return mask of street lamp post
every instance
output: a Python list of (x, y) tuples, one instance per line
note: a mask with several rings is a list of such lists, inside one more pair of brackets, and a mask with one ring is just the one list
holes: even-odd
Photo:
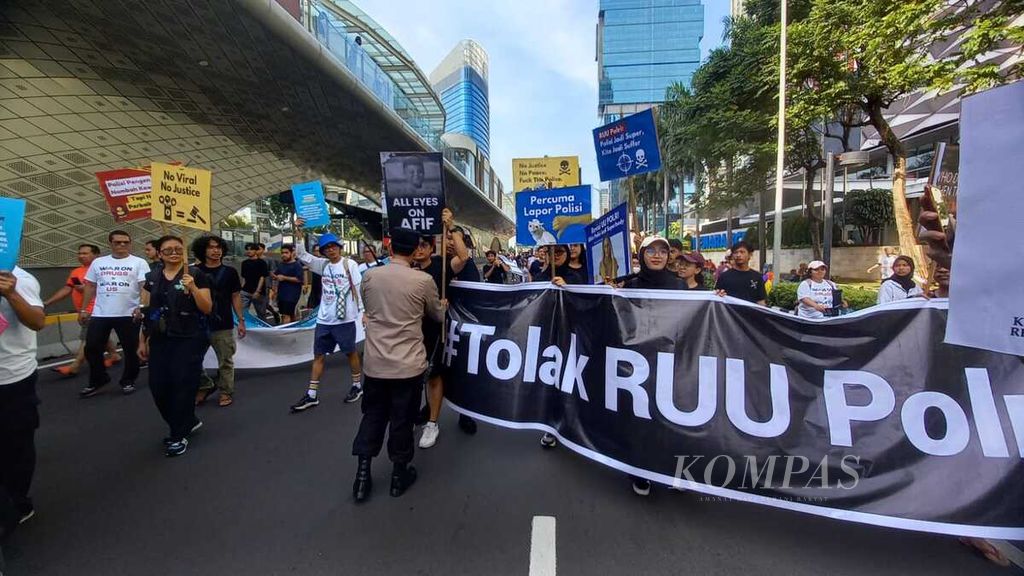
[(778, 106), (777, 162), (776, 167), (776, 181), (774, 215), (774, 226), (772, 264), (777, 274), (780, 269), (782, 238), (784, 175), (785, 120), (786, 72), (787, 28), (787, 0), (781, 0), (780, 47), (780, 60)]

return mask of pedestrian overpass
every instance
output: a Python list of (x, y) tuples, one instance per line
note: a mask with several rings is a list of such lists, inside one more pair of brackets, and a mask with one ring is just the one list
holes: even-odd
[[(213, 214), (215, 222), (258, 199), (287, 189), (291, 183), (315, 179), (348, 188), (377, 202), (380, 195), (379, 151), (443, 151), (444, 110), (421, 70), (385, 30), (349, 1), (337, 0), (190, 0), (8, 0), (0, 4), (0, 195), (29, 200), (21, 262), (25, 267), (62, 267), (74, 263), (75, 246), (83, 240), (105, 245), (107, 231), (116, 226), (98, 189), (94, 172), (172, 160), (213, 171)], [(448, 201), (462, 222), (503, 240), (512, 234), (515, 226), (501, 210), (502, 195), (480, 189), (446, 161)], [(139, 238), (157, 236), (160, 228), (151, 221), (125, 226)]]

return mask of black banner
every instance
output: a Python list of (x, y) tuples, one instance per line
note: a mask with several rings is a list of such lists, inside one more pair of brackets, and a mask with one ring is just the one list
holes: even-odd
[(501, 426), (553, 431), (569, 448), (611, 467), (661, 483), (721, 496), (847, 520), (920, 531), (1008, 539), (1024, 539), (1024, 358), (943, 344), (946, 301), (912, 300), (823, 321), (806, 320), (708, 293), (620, 290), (603, 287), (552, 288), (548, 285), (503, 286), (455, 282), (449, 292), (451, 303), (445, 359), (445, 395), (459, 410)]
[(440, 234), (442, 230), (441, 214), (445, 204), (443, 164), (442, 153), (381, 152), (380, 156), (384, 180), (384, 201), (389, 229), (405, 228), (426, 234)]

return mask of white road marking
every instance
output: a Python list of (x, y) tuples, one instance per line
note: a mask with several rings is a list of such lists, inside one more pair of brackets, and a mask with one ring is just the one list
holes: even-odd
[(529, 576), (556, 576), (556, 518), (551, 516), (534, 516), (532, 522)]

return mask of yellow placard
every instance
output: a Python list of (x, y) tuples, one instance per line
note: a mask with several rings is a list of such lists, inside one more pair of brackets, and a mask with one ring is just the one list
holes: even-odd
[(153, 163), (151, 168), (152, 180), (152, 199), (151, 218), (158, 222), (209, 231), (211, 230), (211, 192), (212, 172), (205, 170), (159, 163)]
[(528, 189), (545, 188), (557, 188), (581, 185), (580, 175), (579, 158), (575, 156), (562, 157), (525, 158), (513, 159), (513, 190), (517, 192)]

